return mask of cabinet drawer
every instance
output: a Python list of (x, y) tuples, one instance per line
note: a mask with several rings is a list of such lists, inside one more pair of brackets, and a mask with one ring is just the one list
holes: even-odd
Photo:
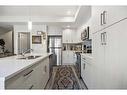
[(49, 58), (45, 58), (45, 59), (40, 61), (32, 66), (21, 72), (9, 79), (5, 81), (5, 89), (44, 89), (45, 86), (49, 78)]
[(5, 88), (8, 89), (29, 89), (31, 86), (31, 84), (28, 85), (29, 79), (33, 78), (32, 77), (32, 74), (34, 70), (33, 71), (33, 66), (27, 69), (28, 70), (23, 71), (20, 73), (9, 79), (5, 81)]

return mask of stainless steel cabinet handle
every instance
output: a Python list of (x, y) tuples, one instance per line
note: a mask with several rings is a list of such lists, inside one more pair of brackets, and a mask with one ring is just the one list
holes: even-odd
[(103, 24), (106, 24), (106, 13), (108, 12), (104, 11), (103, 12)]
[(104, 45), (108, 44), (107, 43), (107, 34), (108, 33), (104, 32)]
[(29, 89), (32, 89), (34, 86), (35, 85), (31, 85)]
[(47, 66), (44, 67), (45, 72), (47, 72)]
[(28, 75), (34, 71), (32, 70), (27, 73), (23, 75), (24, 77)]
[(85, 69), (85, 62), (83, 65), (83, 69)]
[(103, 14), (101, 13), (100, 17), (101, 25), (103, 25), (103, 19), (102, 21), (103, 17)]
[(104, 41), (104, 33), (101, 33), (101, 45), (103, 45)]

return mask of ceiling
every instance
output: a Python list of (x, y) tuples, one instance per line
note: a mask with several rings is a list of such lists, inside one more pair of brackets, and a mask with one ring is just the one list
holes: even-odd
[[(0, 26), (5, 27), (11, 27), (16, 24), (16, 25), (25, 24), (30, 20), (34, 23), (32, 24), (41, 24), (54, 25), (58, 25), (62, 27), (66, 27), (68, 25), (75, 27), (79, 26), (82, 22), (83, 21), (88, 21), (86, 20), (90, 17), (91, 11), (91, 7), (89, 6), (0, 6)], [(83, 20), (82, 18), (83, 16)]]
[(78, 6), (0, 6), (0, 16), (35, 16), (50, 17), (66, 17), (70, 16), (71, 17), (75, 16), (75, 12), (76, 13), (78, 8), (80, 7)]

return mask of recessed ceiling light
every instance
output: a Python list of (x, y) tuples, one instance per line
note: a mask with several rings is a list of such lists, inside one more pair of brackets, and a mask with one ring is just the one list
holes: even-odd
[(69, 28), (70, 28), (70, 25), (66, 26)]

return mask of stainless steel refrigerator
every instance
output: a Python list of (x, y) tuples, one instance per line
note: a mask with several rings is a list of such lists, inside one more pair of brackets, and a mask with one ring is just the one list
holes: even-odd
[(62, 37), (60, 36), (48, 36), (48, 51), (51, 53), (53, 53), (56, 61), (56, 62), (52, 64), (57, 65), (62, 65)]

